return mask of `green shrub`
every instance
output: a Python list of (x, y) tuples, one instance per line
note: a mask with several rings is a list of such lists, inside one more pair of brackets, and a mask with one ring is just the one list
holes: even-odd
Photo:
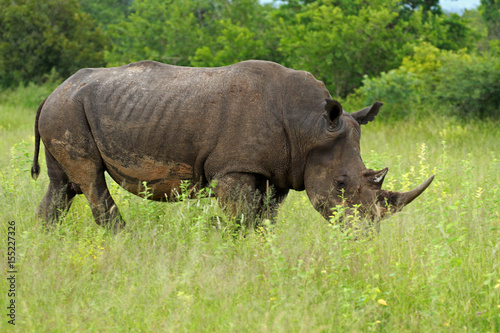
[(405, 70), (392, 70), (386, 73), (384, 72), (378, 77), (374, 78), (370, 78), (366, 76), (363, 80), (363, 85), (359, 92), (363, 101), (363, 105), (370, 105), (375, 101), (382, 101), (385, 103), (384, 108), (384, 119), (390, 118), (395, 119), (405, 117), (413, 113), (419, 100), (417, 88), (420, 84), (418, 76)]
[(446, 104), (450, 105), (452, 113), (462, 117), (478, 117), (482, 119), (490, 117), (500, 117), (500, 58), (488, 54), (473, 56), (469, 59), (462, 57), (447, 56), (444, 61), (443, 65), (437, 72), (439, 83), (436, 88), (435, 95), (438, 100)]
[(0, 105), (5, 106), (10, 106), (18, 108), (26, 108), (33, 109), (34, 113), (43, 100), (45, 100), (60, 83), (60, 82), (50, 79), (48, 79), (49, 82), (43, 85), (37, 85), (33, 83), (29, 83), (28, 85), (19, 85), (19, 87), (0, 90)]
[(352, 103), (370, 105), (375, 99), (386, 103), (383, 113), (393, 119), (404, 118), (410, 116), (414, 117), (419, 114), (438, 112), (463, 118), (473, 116), (481, 119), (500, 116), (500, 59), (493, 48), (488, 52), (481, 54), (468, 54), (465, 49), (457, 52), (440, 50), (427, 42), (414, 48), (414, 54), (404, 59), (400, 67), (386, 73), (382, 72), (378, 77), (364, 77), (363, 86), (347, 99)]

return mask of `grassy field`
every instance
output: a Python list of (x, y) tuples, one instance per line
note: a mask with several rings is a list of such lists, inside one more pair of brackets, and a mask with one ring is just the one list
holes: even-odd
[(362, 145), (363, 159), (369, 168), (390, 168), (385, 188), (406, 191), (434, 173), (436, 180), (424, 194), (400, 213), (383, 221), (378, 235), (356, 241), (325, 221), (311, 206), (305, 193), (292, 192), (280, 210), (277, 224), (265, 231), (257, 230), (245, 237), (235, 237), (224, 231), (214, 229), (209, 222), (211, 217), (220, 214), (214, 199), (191, 200), (170, 204), (149, 202), (129, 194), (112, 182), (112, 194), (128, 224), (123, 233), (113, 235), (94, 224), (88, 204), (83, 197), (76, 198), (70, 212), (55, 230), (47, 232), (33, 215), (48, 185), (47, 169), (42, 157), (42, 173), (38, 181), (31, 180), (29, 172), (33, 153), (33, 127), (37, 98), (45, 92), (32, 87), (24, 92), (0, 99), (0, 176), (1, 268), (3, 273), (0, 284), (1, 332), (10, 327), (8, 322), (7, 237), (8, 221), (16, 221), (16, 329), (25, 332), (135, 331), (176, 332), (342, 332), (346, 331), (419, 332), (499, 332), (500, 323), (500, 123), (461, 122), (432, 116), (424, 121), (383, 124), (383, 109), (377, 121), (363, 127)]

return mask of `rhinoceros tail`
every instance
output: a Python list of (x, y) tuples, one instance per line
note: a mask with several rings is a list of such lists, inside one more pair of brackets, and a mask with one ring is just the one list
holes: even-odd
[(41, 111), (46, 100), (44, 100), (38, 108), (36, 115), (35, 122), (35, 149), (33, 163), (31, 170), (31, 176), (35, 181), (38, 177), (40, 173), (40, 166), (38, 162), (39, 157), (40, 143), (40, 135), (38, 127), (39, 118), (41, 113)]

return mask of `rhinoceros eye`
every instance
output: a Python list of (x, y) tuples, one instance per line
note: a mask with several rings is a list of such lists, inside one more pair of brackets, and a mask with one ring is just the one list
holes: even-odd
[(344, 189), (346, 187), (346, 183), (343, 181), (335, 181), (335, 187), (338, 189)]

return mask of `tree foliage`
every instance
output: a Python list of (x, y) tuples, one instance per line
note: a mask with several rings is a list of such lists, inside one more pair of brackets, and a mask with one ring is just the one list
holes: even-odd
[(404, 0), (400, 2), (401, 7), (400, 14), (403, 19), (410, 19), (415, 12), (419, 10), (423, 13), (426, 18), (428, 14), (438, 15), (442, 15), (442, 10), (439, 4), (439, 0)]
[(66, 77), (82, 67), (93, 67), (105, 65), (104, 56), (104, 51), (107, 41), (106, 37), (90, 16), (80, 10), (77, 0), (0, 0), (0, 64), (0, 85), (5, 87), (19, 84), (21, 82), (41, 82), (45, 76), (54, 69), (60, 77)]
[(132, 61), (147, 59), (180, 65), (220, 66), (251, 58), (257, 58), (261, 55), (264, 43), (263, 29), (266, 24), (265, 15), (261, 15), (265, 9), (257, 0), (228, 1), (224, 0), (213, 1), (207, 0), (174, 0), (167, 2), (160, 0), (135, 0), (131, 8), (132, 13), (124, 20), (110, 27), (110, 34), (113, 40), (113, 49), (105, 55), (108, 63), (114, 65), (123, 64)]
[(500, 40), (500, 0), (481, 0), (481, 4), (480, 9), (482, 15), (486, 23), (488, 30), (488, 38), (493, 39)]
[(106, 59), (109, 65), (122, 65), (130, 62), (148, 59), (178, 65), (190, 65), (189, 56), (194, 54), (197, 47), (203, 43), (204, 35), (203, 25), (206, 13), (210, 11), (210, 3), (202, 0), (173, 1), (169, 2), (158, 0), (135, 0), (131, 8), (132, 13), (124, 20), (110, 27), (110, 35), (113, 41), (113, 47), (106, 55)]
[[(303, 8), (301, 12), (296, 15), (296, 23), (292, 25), (282, 22), (283, 37), (281, 41), (281, 49), (285, 55), (285, 61), (287, 65), (312, 72), (328, 86), (334, 95), (344, 97), (362, 82), (363, 75), (373, 75), (397, 66), (405, 53), (408, 43), (412, 39), (412, 35), (405, 32), (405, 22), (393, 23), (398, 14), (389, 7), (384, 6), (381, 1), (379, 6), (362, 7), (356, 15), (347, 14), (339, 7), (330, 5), (326, 2), (322, 4), (316, 2)], [(394, 1), (392, 9), (397, 8)]]
[(196, 49), (195, 56), (191, 58), (191, 65), (198, 66), (212, 67), (229, 65), (243, 60), (264, 58), (265, 51), (262, 40), (256, 38), (256, 34), (248, 28), (233, 23), (229, 20), (222, 20), (216, 23), (221, 31), (214, 43), (210, 46), (203, 46)]
[[(487, 60), (493, 64), (496, 60), (490, 57), (498, 47), (499, 4), (497, 0), (482, 0), (479, 15), (444, 14), (437, 0), (290, 0), (264, 4), (258, 0), (60, 0), (0, 0), (0, 85), (12, 86), (22, 82), (40, 82), (52, 71), (63, 79), (81, 67), (116, 66), (140, 60), (155, 60), (166, 63), (189, 66), (222, 66), (249, 59), (272, 60), (293, 68), (309, 71), (326, 84), (333, 96), (344, 99), (355, 91), (360, 100), (382, 96), (394, 106), (399, 115), (410, 114), (412, 109), (409, 105), (421, 103), (420, 94), (427, 95), (426, 85), (433, 86), (433, 98), (460, 105), (454, 93), (447, 93), (434, 82), (445, 82), (459, 92), (471, 91), (473, 84), (494, 85), (495, 76), (486, 74)], [(491, 104), (488, 93), (478, 95), (482, 103)], [(424, 56), (437, 59), (435, 64), (430, 58), (420, 62), (423, 50), (428, 53)], [(447, 76), (462, 82), (459, 87), (455, 81), (447, 82)], [(451, 70), (453, 63), (461, 68), (456, 71)], [(465, 56), (471, 57), (475, 62), (466, 62)], [(426, 68), (438, 63), (440, 68)], [(417, 66), (425, 66), (426, 70), (420, 71)]]
[(103, 28), (107, 28), (108, 25), (120, 22), (125, 19), (130, 10), (130, 7), (134, 0), (101, 0), (97, 1), (93, 0), (79, 0), (82, 10), (90, 15), (94, 19), (101, 24)]

